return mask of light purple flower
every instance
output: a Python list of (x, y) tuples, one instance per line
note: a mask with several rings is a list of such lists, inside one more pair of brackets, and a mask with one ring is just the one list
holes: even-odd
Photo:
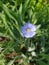
[(24, 24), (24, 26), (22, 26), (20, 31), (21, 31), (22, 36), (26, 38), (32, 38), (36, 33), (36, 25), (32, 24), (28, 22), (29, 23)]

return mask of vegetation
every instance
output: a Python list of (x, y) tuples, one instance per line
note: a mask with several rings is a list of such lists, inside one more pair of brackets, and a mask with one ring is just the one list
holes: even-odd
[[(0, 52), (0, 65), (49, 65), (49, 0), (0, 0), (0, 48), (2, 48), (2, 50)], [(20, 30), (23, 25), (28, 22), (28, 21), (32, 24), (36, 25), (38, 29), (37, 28), (36, 35), (32, 38), (30, 39), (22, 37), (21, 32)]]

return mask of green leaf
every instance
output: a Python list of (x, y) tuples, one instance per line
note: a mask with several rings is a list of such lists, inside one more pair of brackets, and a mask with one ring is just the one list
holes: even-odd
[(7, 65), (13, 65), (14, 61), (15, 60), (11, 60)]
[(42, 62), (44, 61), (39, 61), (38, 64), (41, 65), (47, 65), (47, 63)]

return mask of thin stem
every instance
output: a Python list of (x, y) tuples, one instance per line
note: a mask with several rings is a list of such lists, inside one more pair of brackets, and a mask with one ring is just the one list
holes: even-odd
[(30, 37), (27, 41), (27, 46), (30, 47), (31, 46), (30, 39)]

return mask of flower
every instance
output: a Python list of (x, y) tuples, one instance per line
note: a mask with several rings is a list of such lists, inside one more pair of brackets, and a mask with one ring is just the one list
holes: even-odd
[(29, 23), (24, 24), (24, 26), (22, 26), (20, 31), (21, 31), (22, 36), (26, 38), (32, 38), (36, 33), (36, 25), (32, 24), (28, 22)]

